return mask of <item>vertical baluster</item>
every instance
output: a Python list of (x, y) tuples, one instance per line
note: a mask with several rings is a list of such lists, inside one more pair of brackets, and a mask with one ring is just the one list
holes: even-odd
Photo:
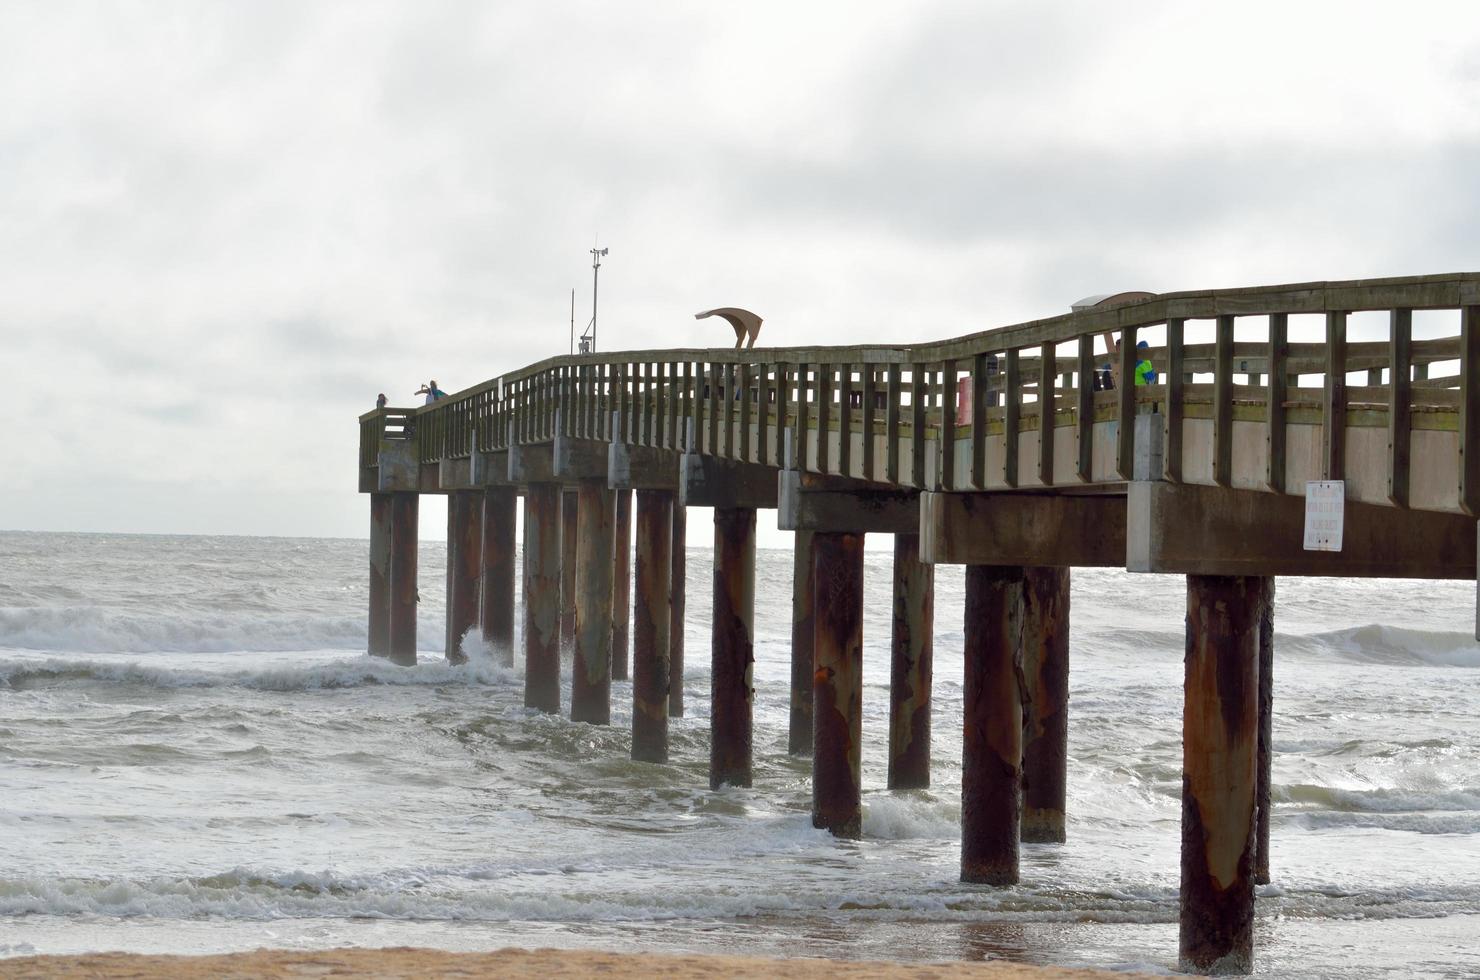
[(1286, 474), (1286, 411), (1285, 406), (1288, 378), (1286, 373), (1288, 354), (1288, 314), (1276, 313), (1269, 316), (1268, 363), (1268, 374), (1266, 401), (1266, 484), (1274, 492), (1281, 493), (1285, 492)]
[(959, 489), (956, 477), (956, 426), (957, 404), (956, 361), (947, 359), (942, 365), (940, 395), (941, 413), (939, 490)]
[(736, 365), (737, 380), (740, 398), (739, 423), (739, 447), (738, 458), (744, 461), (749, 461), (750, 441), (750, 427), (753, 410), (752, 397), (750, 388), (752, 372), (752, 367), (748, 364)]
[(707, 440), (705, 450), (709, 455), (717, 456), (719, 452), (719, 433), (721, 402), (721, 372), (719, 363), (710, 362), (708, 366), (707, 391), (707, 407), (708, 411)]
[(817, 425), (817, 472), (825, 474), (829, 472), (832, 410), (832, 393), (833, 389), (832, 366), (828, 364), (819, 364), (817, 374), (817, 396), (815, 406)]
[(1119, 374), (1117, 440), (1117, 471), (1122, 479), (1129, 480), (1133, 479), (1134, 463), (1134, 418), (1136, 409), (1134, 381), (1135, 377), (1137, 330), (1134, 326), (1122, 328), (1119, 349)]
[(1166, 368), (1167, 399), (1166, 404), (1165, 472), (1168, 480), (1181, 482), (1182, 476), (1182, 454), (1185, 405), (1185, 373), (1184, 322), (1183, 318), (1172, 318), (1167, 321), (1167, 342), (1168, 358)]
[(987, 406), (989, 399), (988, 391), (990, 384), (989, 367), (991, 354), (981, 353), (974, 357), (972, 367), (971, 392), (971, 485), (978, 489), (984, 489), (986, 485)]
[(876, 449), (875, 445), (876, 393), (876, 366), (872, 363), (861, 364), (861, 421), (862, 445), (861, 462), (862, 478), (871, 481), (876, 480), (875, 465)]
[(886, 396), (886, 437), (885, 482), (895, 484), (899, 483), (900, 455), (900, 439), (899, 434), (902, 393), (902, 372), (899, 362), (891, 362), (887, 367)]
[[(1473, 516), (1480, 516), (1480, 306), (1470, 305), (1462, 308), (1460, 334), (1460, 380), (1459, 447), (1460, 451), (1459, 498), (1462, 507)], [(1477, 638), (1480, 638), (1480, 624), (1477, 624)]]
[(788, 428), (789, 398), (791, 379), (788, 364), (778, 362), (775, 367), (776, 413), (776, 421), (773, 434), (774, 443), (773, 450), (773, 460), (776, 466), (786, 466), (785, 445)]
[[(769, 454), (771, 446), (769, 438), (771, 409), (772, 405), (772, 386), (771, 375), (774, 365), (767, 363), (756, 364), (756, 418), (757, 422), (756, 443), (756, 461), (762, 464), (770, 463)], [(780, 462), (778, 457), (774, 462), (778, 466)]]
[(1055, 391), (1057, 343), (1047, 342), (1041, 346), (1040, 356), (1039, 397), (1039, 444), (1038, 477), (1043, 486), (1051, 486), (1054, 482), (1054, 438), (1056, 395)]
[(853, 368), (851, 364), (846, 363), (839, 366), (839, 391), (838, 408), (839, 430), (838, 470), (840, 475), (846, 477), (851, 475), (851, 438), (853, 414), (851, 405), (853, 388), (852, 376)]
[(925, 445), (927, 418), (927, 402), (929, 386), (929, 373), (925, 365), (919, 363), (911, 364), (911, 384), (912, 448), (910, 472), (910, 484), (918, 489), (924, 489), (926, 485), (925, 474)]
[(1323, 480), (1344, 480), (1344, 453), (1346, 402), (1346, 342), (1347, 312), (1331, 311), (1326, 314), (1326, 367), (1323, 398), (1322, 470)]
[(1233, 315), (1219, 315), (1216, 320), (1215, 345), (1213, 425), (1213, 479), (1218, 486), (1231, 486), (1232, 459), (1234, 326)]
[(1081, 335), (1078, 339), (1078, 384), (1076, 408), (1077, 457), (1077, 474), (1080, 481), (1088, 482), (1092, 479), (1093, 459), (1093, 431), (1095, 404), (1094, 396), (1096, 372), (1093, 353), (1094, 335)]
[(1388, 498), (1396, 505), (1407, 506), (1409, 497), (1411, 379), (1411, 335), (1412, 313), (1411, 309), (1396, 309), (1391, 312), (1389, 374)]
[(816, 439), (810, 432), (812, 408), (811, 399), (811, 366), (805, 363), (798, 364), (796, 387), (797, 415), (795, 440), (796, 466), (799, 471), (806, 471), (809, 466), (809, 442)]
[(1005, 352), (1004, 429), (1004, 483), (1009, 487), (1016, 487), (1018, 483), (1018, 456), (1020, 429), (1021, 391), (1019, 353), (1018, 349), (1010, 349)]

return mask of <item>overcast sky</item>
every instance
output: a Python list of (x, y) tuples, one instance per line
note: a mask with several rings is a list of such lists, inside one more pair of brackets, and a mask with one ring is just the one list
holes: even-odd
[[(1450, 3), (592, 3), (290, 2), (81, 4), (0, 0), (0, 370), (7, 406), (5, 463), (0, 466), (0, 528), (365, 536), (369, 506), (356, 493), (356, 418), (382, 390), (402, 404), (430, 376), (451, 392), (566, 349), (572, 286), (581, 322), (589, 316), (591, 244), (610, 247), (600, 284), (602, 348), (730, 344), (725, 324), (691, 315), (715, 305), (745, 305), (766, 317), (764, 344), (925, 341), (1060, 312), (1082, 295), (1133, 288), (1157, 291), (1480, 269), (1480, 12), (1473, 1)], [(423, 536), (441, 531), (428, 508)]]

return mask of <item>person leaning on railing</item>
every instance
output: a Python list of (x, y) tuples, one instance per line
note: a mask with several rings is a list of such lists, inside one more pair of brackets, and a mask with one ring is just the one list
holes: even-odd
[[(1148, 356), (1143, 356), (1149, 352), (1149, 342), (1142, 340), (1137, 343), (1137, 358), (1134, 371), (1134, 386), (1141, 386), (1159, 383), (1159, 376)], [(1100, 385), (1107, 390), (1113, 388), (1119, 383), (1119, 343), (1109, 331), (1102, 335), (1107, 347), (1107, 354), (1111, 359), (1108, 369), (1111, 377), (1103, 379), (1111, 383)]]

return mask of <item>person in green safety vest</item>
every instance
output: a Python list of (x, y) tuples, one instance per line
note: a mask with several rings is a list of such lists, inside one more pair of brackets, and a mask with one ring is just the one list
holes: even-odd
[(1139, 386), (1158, 383), (1158, 375), (1149, 358), (1144, 355), (1149, 352), (1149, 342), (1142, 340), (1137, 343), (1137, 360), (1135, 370), (1134, 385)]
[[(1119, 342), (1112, 333), (1107, 332), (1102, 335), (1107, 349), (1105, 356), (1110, 360), (1106, 367), (1106, 374), (1099, 387), (1105, 390), (1113, 389), (1121, 380), (1118, 354), (1120, 350)], [(1159, 376), (1147, 354), (1149, 354), (1149, 342), (1142, 340), (1137, 343), (1137, 355), (1134, 372), (1133, 384), (1139, 386), (1158, 383)]]

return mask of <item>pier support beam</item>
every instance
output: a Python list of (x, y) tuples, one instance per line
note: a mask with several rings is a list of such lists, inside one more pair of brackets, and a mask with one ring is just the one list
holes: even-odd
[(561, 496), (560, 539), (561, 556), (560, 571), (560, 635), (562, 651), (573, 649), (575, 639), (576, 575), (578, 539), (578, 493), (574, 491), (563, 491)]
[(1019, 684), (1024, 569), (1019, 566), (970, 566), (965, 571), (965, 662), (963, 755), (961, 881), (1000, 885), (1015, 884), (1019, 878), (1019, 853), (1022, 735), (1022, 699)]
[(1024, 709), (1026, 716), (1023, 750), (1023, 796), (1021, 840), (1025, 842), (1064, 842), (1066, 838), (1065, 817), (1067, 762), (1070, 596), (1070, 569), (1062, 567), (1032, 567), (1025, 569), (1022, 638), (1023, 675), (1027, 686)]
[(1273, 654), (1275, 577), (1259, 578), (1266, 590), (1259, 626), (1259, 727), (1257, 752), (1258, 772), (1257, 795), (1257, 834), (1255, 872), (1255, 884), (1267, 884), (1271, 881), (1269, 866), (1272, 765)]
[(525, 495), (524, 532), (524, 583), (525, 706), (551, 713), (560, 711), (561, 526), (562, 514), (561, 489), (555, 483), (530, 484)]
[(742, 507), (714, 508), (714, 567), (711, 690), (711, 746), (710, 789), (718, 789), (721, 785), (750, 786), (752, 779), (752, 738), (754, 583), (756, 548), (756, 510)]
[(572, 676), (571, 719), (605, 726), (610, 720), (611, 656), (615, 510), (615, 497), (603, 481), (582, 481), (578, 493), (578, 527), (575, 572), (575, 637)]
[(391, 529), (390, 558), (389, 657), (397, 665), (412, 666), (417, 663), (417, 610), (418, 606), (417, 565), (419, 496), (413, 492), (396, 492), (391, 494)]
[(632, 757), (635, 761), (666, 762), (668, 757), (669, 673), (671, 615), (670, 592), (672, 569), (671, 545), (675, 494), (669, 490), (638, 490), (636, 506), (636, 602), (633, 612), (633, 710)]
[(1187, 576), (1187, 606), (1183, 738), (1184, 742), (1179, 959), (1182, 970), (1217, 973), (1248, 973), (1252, 969), (1259, 701), (1259, 632), (1269, 589), (1262, 577), (1191, 575)]
[(812, 824), (841, 837), (860, 837), (861, 829), (862, 618), (863, 608), (863, 534), (818, 532), (812, 537), (815, 560), (813, 575), (816, 588), (813, 691), (814, 719)]
[(613, 621), (611, 647), (611, 675), (613, 680), (626, 680), (629, 676), (629, 652), (630, 640), (629, 625), (631, 621), (632, 605), (631, 587), (632, 583), (632, 514), (633, 496), (631, 490), (619, 489), (615, 491), (615, 517), (613, 575)]
[(390, 493), (371, 493), (370, 497), (371, 515), (369, 568), (368, 654), (377, 657), (390, 657), (390, 571), (392, 498)]
[(484, 640), (493, 651), (495, 662), (505, 667), (513, 665), (514, 622), (515, 612), (515, 543), (517, 495), (513, 487), (491, 487), (483, 492), (483, 534), (481, 552), (481, 568), (480, 629)]
[(481, 568), (482, 520), (482, 494), (476, 491), (459, 490), (448, 494), (447, 582), (445, 657), (451, 663), (464, 663), (468, 658), (461, 647), (463, 637), (478, 623), (479, 576)]
[(919, 562), (919, 534), (899, 533), (894, 534), (893, 596), (888, 783), (890, 789), (927, 788), (930, 783), (931, 702), (933, 666), (933, 589), (934, 567)]
[(794, 562), (792, 618), (791, 678), (788, 751), (790, 755), (807, 756), (813, 752), (813, 707), (815, 607), (814, 562), (814, 534), (810, 531), (796, 531), (794, 538)]
[(686, 508), (675, 498), (672, 508), (672, 531), (671, 540), (672, 558), (670, 590), (669, 673), (669, 717), (684, 717), (684, 677), (686, 582)]

